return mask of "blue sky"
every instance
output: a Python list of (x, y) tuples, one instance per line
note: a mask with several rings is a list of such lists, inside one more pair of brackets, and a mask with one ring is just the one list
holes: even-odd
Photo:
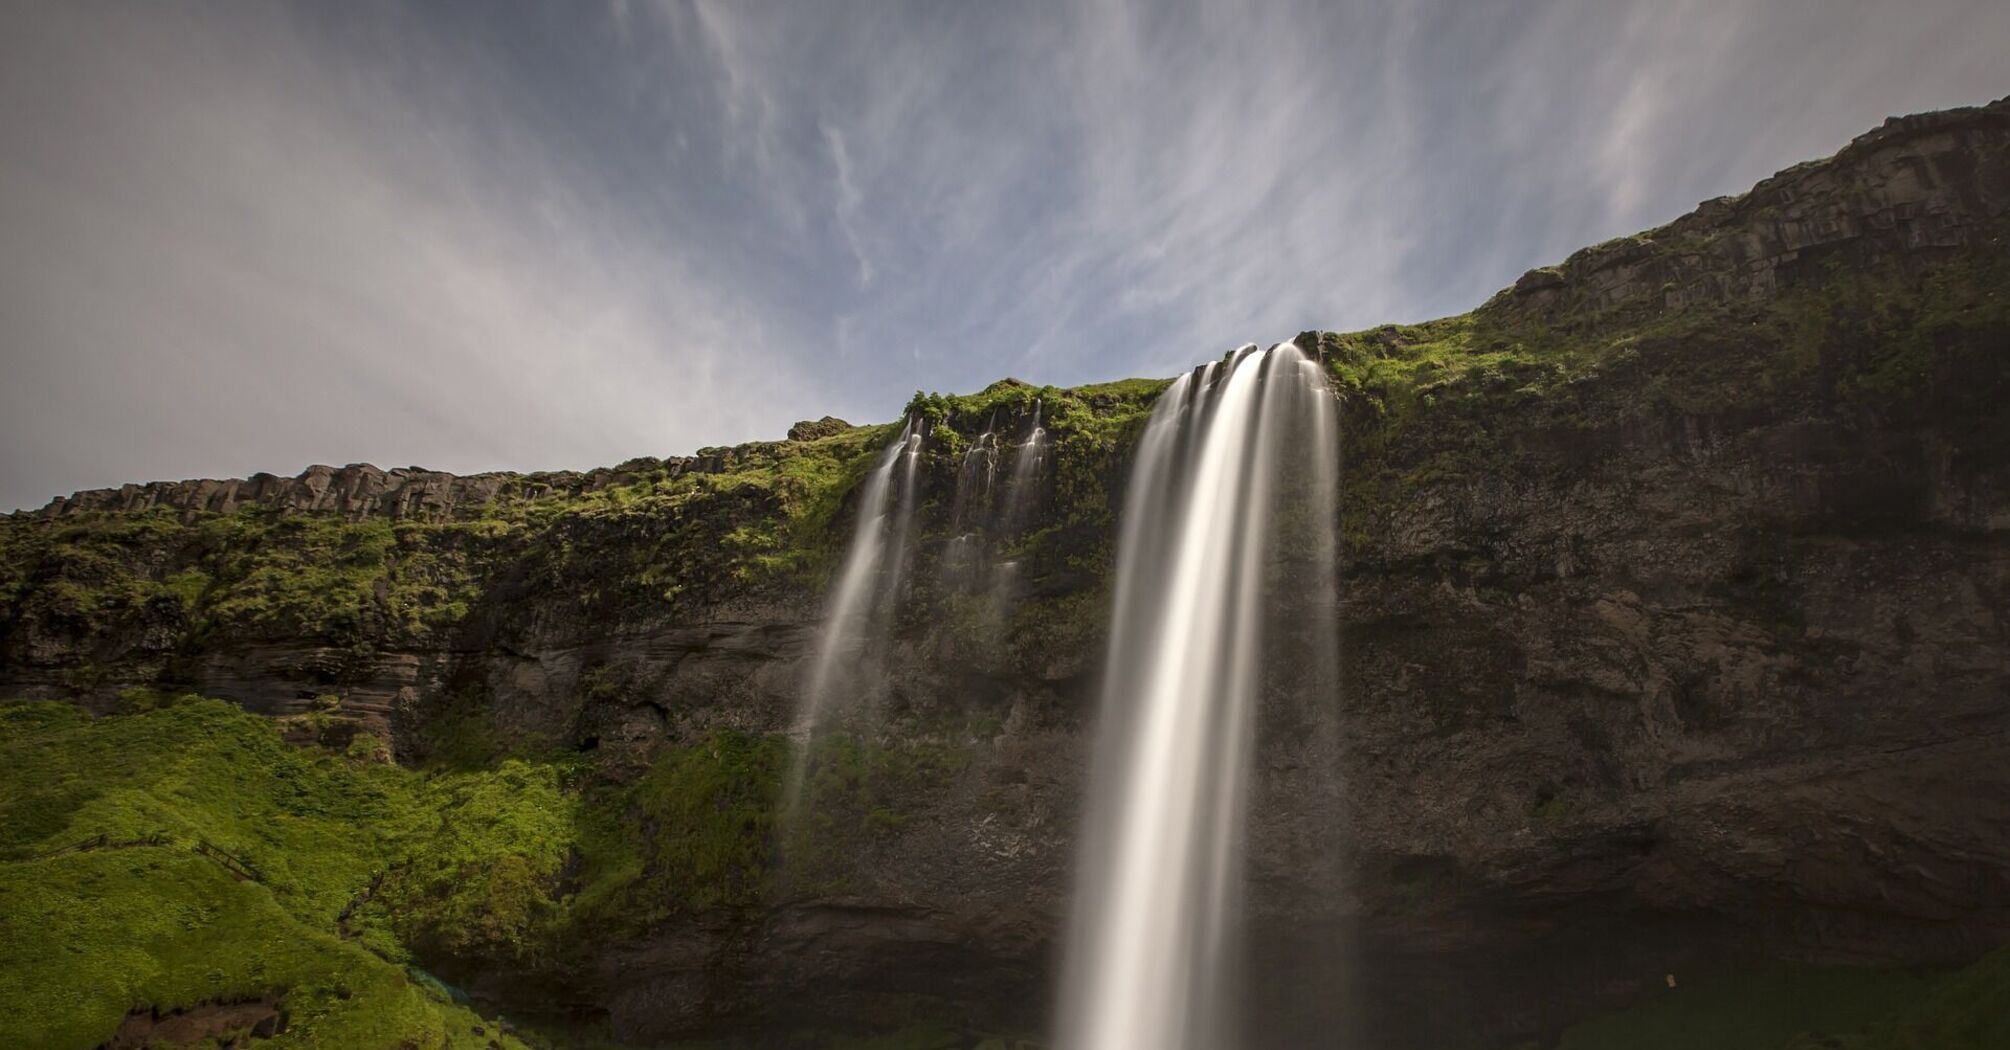
[(0, 508), (38, 505), (74, 488), (360, 461), (453, 470), (578, 468), (759, 438), (828, 412), (860, 423), (890, 419), (916, 389), (971, 391), (1003, 375), (1062, 384), (1172, 372), (1242, 342), (1451, 314), (1576, 247), (1659, 223), (1794, 162), (1828, 154), (1891, 114), (1981, 102), (2010, 93), (2010, 5), (1990, 0), (1655, 0), (1064, 3), (662, 2), (397, 4), (53, 1), (0, 9), (0, 348)]

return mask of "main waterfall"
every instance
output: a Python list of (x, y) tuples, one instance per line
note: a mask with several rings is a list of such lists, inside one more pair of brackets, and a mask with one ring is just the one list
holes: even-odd
[[(1235, 1042), (1234, 989), (1242, 904), (1243, 833), (1260, 696), (1269, 666), (1331, 666), (1336, 659), (1332, 630), (1293, 631), (1297, 652), (1274, 651), (1285, 636), (1265, 629), (1271, 616), (1331, 618), (1335, 609), (1334, 518), (1338, 450), (1335, 412), (1322, 369), (1291, 344), (1264, 351), (1250, 345), (1177, 379), (1162, 395), (1139, 444), (1119, 539), (1117, 583), (1092, 799), (1062, 996), (1059, 1050), (1218, 1050)], [(1333, 674), (1293, 674), (1292, 681), (1332, 684)], [(1298, 570), (1280, 570), (1277, 556), (1287, 547)]]

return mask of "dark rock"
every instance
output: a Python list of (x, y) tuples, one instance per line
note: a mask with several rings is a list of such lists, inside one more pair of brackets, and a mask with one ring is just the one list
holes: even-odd
[(1525, 296), (1538, 291), (1562, 287), (1566, 283), (1561, 271), (1554, 267), (1543, 267), (1527, 271), (1513, 284), (1513, 290), (1517, 296)]
[(787, 436), (790, 441), (809, 441), (842, 433), (852, 428), (852, 425), (841, 419), (828, 415), (814, 421), (801, 421), (790, 427)]
[(1716, 198), (1662, 228), (1578, 251), (1558, 267), (1532, 270), (1495, 301), (1549, 319), (1568, 317), (1579, 324), (1644, 310), (1768, 297), (1808, 279), (1801, 271), (1810, 256), (1862, 266), (1896, 262), (1916, 268), (1957, 249), (2002, 246), (2001, 220), (2010, 205), (2010, 98), (1992, 104), (1889, 119), (1882, 127), (1858, 137), (1831, 159), (1796, 165), (1763, 181), (1744, 196)]

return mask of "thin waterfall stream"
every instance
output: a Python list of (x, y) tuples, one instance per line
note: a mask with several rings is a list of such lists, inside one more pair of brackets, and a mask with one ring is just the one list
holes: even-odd
[(1013, 468), (1004, 495), (1004, 503), (998, 518), (998, 528), (1001, 535), (1010, 536), (1023, 530), (1038, 502), (1038, 487), (1045, 470), (1050, 441), (1042, 422), (1043, 403), (1036, 398), (1027, 440), (1016, 449)]
[(917, 468), (923, 436), (916, 419), (910, 418), (867, 476), (860, 497), (856, 524), (827, 609), (826, 618), (793, 729), (796, 751), (783, 789), (782, 810), (785, 820), (793, 820), (801, 806), (811, 749), (835, 701), (858, 690), (861, 652), (868, 648), (874, 629), (888, 626), (906, 559), (916, 501)]

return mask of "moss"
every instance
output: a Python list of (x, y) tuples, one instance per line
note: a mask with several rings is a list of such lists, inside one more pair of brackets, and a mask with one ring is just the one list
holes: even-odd
[(1987, 252), (1953, 256), (1916, 275), (1832, 267), (1766, 300), (1701, 302), (1683, 307), (1637, 311), (1591, 322), (1523, 315), (1494, 303), (1473, 312), (1420, 324), (1321, 335), (1317, 347), (1351, 405), (1395, 431), (1429, 413), (1437, 420), (1460, 405), (1483, 406), (1491, 413), (1565, 394), (1573, 382), (1648, 363), (1667, 396), (1716, 409), (1766, 396), (1783, 381), (1810, 374), (1826, 363), (1837, 367), (1843, 394), (1893, 396), (1928, 379), (1933, 356), (1966, 336), (1996, 331), (2010, 322), (2010, 260)]
[(464, 685), (448, 695), (440, 705), (427, 716), (419, 732), (415, 759), (431, 772), (463, 771), (487, 768), (508, 754), (512, 743), (497, 732), (485, 695), (479, 688)]
[[(411, 1046), (473, 1047), (490, 1045), (470, 1034), (481, 1020), (467, 1010), (435, 998), (408, 980), (399, 968), (332, 934), (301, 922), (258, 883), (237, 880), (221, 866), (181, 850), (157, 847), (86, 852), (47, 860), (0, 865), (0, 1045), (85, 1050), (106, 1040), (131, 1008), (180, 1006), (281, 992), (289, 1022), (287, 1031), (261, 1046), (392, 1048)], [(522, 1046), (506, 1036), (503, 1046)]]
[[(971, 1030), (945, 1023), (911, 1023), (880, 1030), (831, 1031), (811, 1029), (765, 1032), (756, 1037), (685, 1040), (651, 1044), (654, 1050), (951, 1050), (968, 1046), (978, 1050), (1043, 1050), (1047, 1043), (1025, 1035), (1016, 1037)], [(585, 1029), (574, 1027), (544, 1029), (546, 1041), (575, 1050), (631, 1050), (631, 1045), (618, 1042), (602, 1027)]]
[(1788, 1050), (1894, 1050), (1981, 1050), (2010, 1045), (2010, 948), (2000, 949), (1970, 966), (1932, 980), (1923, 993), (1853, 1034), (1824, 1039), (1804, 1039), (1792, 1045)]
[(916, 723), (873, 738), (838, 731), (818, 740), (805, 760), (804, 801), (780, 841), (783, 887), (790, 893), (830, 894), (851, 891), (876, 852), (915, 820), (948, 788), (952, 778), (968, 764), (968, 752), (939, 727)]
[(403, 770), (358, 771), (334, 756), (296, 750), (282, 743), (271, 724), (223, 703), (204, 700), (122, 717), (69, 721), (43, 713), (48, 705), (9, 705), (0, 709), (7, 732), (0, 745), (10, 789), (0, 801), (0, 850), (17, 858), (100, 833), (124, 840), (163, 832), (179, 843), (208, 841), (258, 866), (278, 901), (305, 919), (332, 917), (396, 841), (421, 819)]
[(735, 576), (744, 581), (771, 579), (815, 580), (828, 570), (838, 554), (833, 525), (846, 494), (863, 478), (879, 455), (879, 446), (870, 439), (882, 436), (882, 428), (864, 428), (844, 434), (791, 446), (773, 466), (761, 472), (743, 475), (745, 482), (765, 488), (773, 497), (775, 514), (742, 522), (728, 537), (727, 551), (734, 561)]
[(602, 786), (585, 799), (579, 832), (580, 888), (570, 907), (572, 920), (588, 925), (643, 930), (673, 915), (749, 906), (762, 899), (768, 874), (776, 804), (787, 751), (781, 738), (722, 731), (700, 744), (667, 752), (633, 786)]
[[(772, 887), (778, 846), (775, 809), (787, 748), (782, 738), (722, 731), (697, 744), (668, 750), (635, 783), (581, 785), (589, 770), (576, 758), (502, 761), (492, 768), (419, 771), (281, 743), (273, 723), (214, 700), (195, 700), (97, 720), (54, 703), (0, 704), (0, 891), (56, 917), (48, 928), (6, 930), (14, 944), (0, 1001), (13, 1017), (61, 1018), (92, 1046), (133, 1006), (171, 1006), (280, 989), (352, 988), (357, 1006), (326, 1004), (298, 1016), (330, 1019), (297, 1031), (342, 1032), (340, 1045), (373, 1045), (376, 1029), (352, 1027), (348, 1010), (375, 1010), (433, 1046), (442, 1004), (405, 980), (395, 964), (508, 965), (529, 974), (560, 971), (606, 938), (639, 934), (674, 916), (729, 915), (762, 902)], [(816, 829), (814, 841), (836, 855), (900, 826), (914, 790), (954, 761), (940, 748), (843, 747), (831, 752), (816, 781), (833, 801), (833, 827)], [(121, 942), (115, 925), (92, 925), (86, 903), (98, 899), (179, 918), (190, 938)], [(222, 865), (190, 852), (197, 842), (211, 843), (259, 873), (257, 882), (236, 883)], [(114, 843), (153, 839), (160, 845), (45, 855), (101, 836)], [(91, 968), (94, 999), (85, 1004), (63, 985), (79, 967)]]
[(392, 524), (382, 519), (354, 524), (333, 518), (299, 516), (268, 522), (256, 512), (241, 512), (212, 525), (205, 540), (218, 546), (215, 575), (229, 581), (208, 611), (218, 621), (244, 625), (261, 632), (351, 636), (362, 629), (377, 596), (377, 581), (386, 577), (395, 536)]
[(1573, 808), (1569, 800), (1560, 795), (1549, 794), (1543, 796), (1532, 802), (1528, 810), (1529, 819), (1535, 824), (1554, 824), (1562, 821), (1569, 816)]
[(432, 827), (408, 836), (401, 845), (409, 858), (393, 868), (375, 893), (364, 915), (395, 930), (401, 943), (412, 946), (423, 956), (485, 959), (523, 964), (533, 962), (543, 946), (542, 938), (555, 916), (560, 871), (573, 847), (579, 802), (564, 786), (575, 771), (565, 764), (511, 759), (488, 771), (446, 773), (424, 781), (425, 808)]
[(151, 684), (170, 688), (181, 683), (173, 670), (216, 641), (236, 637), (296, 636), (349, 647), (362, 642), (416, 642), (461, 621), (479, 598), (478, 580), (506, 527), (482, 523), (427, 525), (383, 521), (352, 522), (316, 515), (280, 517), (266, 507), (248, 507), (232, 513), (197, 515), (186, 524), (161, 507), (132, 514), (92, 513), (54, 521), (14, 517), (0, 522), (0, 585), (10, 597), (0, 608), (0, 633), (26, 629), (57, 638), (135, 638), (148, 653), (172, 658), (166, 676)]
[[(105, 1040), (129, 1009), (284, 993), (291, 1027), (275, 1046), (485, 1045), (466, 1036), (479, 1018), (412, 985), (399, 968), (340, 936), (335, 917), (389, 859), (407, 849), (429, 821), (420, 778), (391, 766), (357, 767), (337, 756), (286, 747), (268, 722), (216, 701), (194, 701), (96, 721), (63, 704), (0, 704), (0, 1044), (91, 1047)], [(223, 865), (190, 849), (209, 842), (250, 865), (260, 880), (240, 881)], [(56, 850), (100, 837), (111, 845), (56, 854)]]
[[(1341, 397), (1346, 461), (1341, 512), (1344, 542), (1358, 557), (1388, 535), (1393, 519), (1440, 487), (1554, 467), (1558, 457), (1530, 458), (1524, 442), (1556, 443), (1632, 425), (1659, 425), (1669, 416), (1871, 412), (1885, 419), (1936, 416), (1983, 419), (2002, 390), (1998, 350), (2010, 332), (2010, 262), (1995, 252), (1948, 253), (1923, 268), (1816, 266), (1770, 298), (1701, 300), (1679, 307), (1644, 306), (1596, 317), (1526, 313), (1508, 295), (1470, 313), (1420, 324), (1319, 335), (1317, 345)], [(1998, 435), (1964, 434), (1967, 446), (2008, 455)]]
[[(1031, 429), (1036, 404), (1049, 444), (1048, 467), (1033, 498), (1039, 510), (1026, 524), (989, 536), (997, 557), (1018, 562), (1022, 581), (1030, 591), (1101, 592), (1113, 564), (1116, 511), (1132, 447), (1168, 381), (1135, 379), (1068, 389), (1001, 381), (974, 395), (917, 394), (908, 407), (909, 414), (929, 422), (932, 434), (948, 430), (956, 439), (932, 439), (925, 446), (929, 498), (938, 504), (925, 520), (946, 524), (967, 442), (989, 427), (1016, 443)], [(976, 643), (985, 631), (996, 632), (996, 610), (957, 595), (918, 593), (909, 615), (954, 623), (964, 641)], [(979, 647), (995, 651), (996, 633)], [(938, 533), (929, 539), (937, 550), (945, 538)], [(1000, 463), (1001, 478), (1011, 466)]]
[(137, 714), (201, 700), (197, 694), (171, 691), (148, 686), (133, 686), (118, 691), (118, 711), (124, 714)]
[[(457, 507), (450, 521), (362, 520), (249, 505), (230, 512), (89, 512), (54, 520), (14, 515), (0, 521), (0, 638), (58, 654), (47, 678), (101, 703), (118, 686), (142, 686), (173, 696), (201, 679), (207, 655), (251, 640), (280, 639), (346, 651), (351, 657), (325, 666), (326, 686), (338, 690), (368, 668), (374, 651), (449, 646), (461, 631), (482, 632), (495, 622), (488, 610), (532, 601), (560, 616), (609, 622), (683, 613), (770, 588), (800, 594), (822, 586), (841, 558), (855, 493), (900, 423), (853, 429), (815, 440), (755, 444), (707, 452), (707, 461), (678, 470), (646, 460), (622, 465), (615, 484), (563, 491), (533, 475), (512, 481), (487, 505)], [(1131, 442), (1164, 382), (1128, 380), (1069, 390), (1003, 382), (973, 396), (919, 395), (914, 414), (928, 421), (928, 458), (952, 477), (959, 453), (987, 421), (1022, 427), (1039, 399), (1055, 455), (1042, 488), (1039, 527), (1010, 541), (1036, 580), (1060, 573), (1094, 580), (1107, 573), (1115, 500)], [(938, 477), (923, 489), (935, 501), (951, 487)]]
[[(1009, 629), (1013, 649), (1025, 661), (1052, 660), (1055, 654), (1079, 653), (1100, 655), (1107, 640), (1110, 601), (1105, 591), (1101, 588), (1027, 601), (1015, 611)], [(1022, 670), (1039, 673), (1038, 666), (1023, 666)]]
[(579, 813), (576, 894), (564, 904), (563, 924), (620, 935), (645, 931), (672, 917), (708, 913), (734, 915), (760, 905), (779, 892), (831, 891), (844, 885), (867, 852), (899, 831), (964, 761), (961, 751), (923, 736), (889, 744), (836, 733), (819, 741), (809, 759), (804, 797), (814, 800), (789, 824), (778, 811), (782, 780), (791, 756), (786, 738), (722, 730), (697, 744), (665, 751), (633, 785), (603, 785), (585, 793)]
[(133, 624), (173, 624), (186, 621), (209, 584), (204, 574), (169, 557), (182, 529), (166, 511), (157, 509), (126, 515), (93, 515), (79, 521), (56, 523), (17, 518), (0, 520), (0, 549), (6, 561), (0, 565), (0, 630), (22, 620), (39, 618), (60, 632), (98, 633)]
[(1695, 976), (1678, 975), (1678, 987), (1655, 991), (1647, 1003), (1589, 1020), (1566, 1031), (1557, 1050), (1671, 1050), (1705, 1046), (1727, 1050), (1974, 1050), (2005, 1045), (2010, 1037), (2010, 949), (2001, 950), (1960, 971), (1930, 975), (1892, 968), (1807, 966), (1776, 964)]
[(1909, 281), (1895, 281), (1881, 275), (1830, 268), (1816, 284), (1788, 292), (1780, 301), (1798, 366), (1804, 370), (1827, 364), (1836, 369), (1836, 391), (1848, 400), (1879, 403), (1912, 398), (1932, 391), (1953, 357), (1978, 350), (1989, 353), (1987, 337), (2010, 330), (2010, 259), (1991, 254), (1958, 256)]

